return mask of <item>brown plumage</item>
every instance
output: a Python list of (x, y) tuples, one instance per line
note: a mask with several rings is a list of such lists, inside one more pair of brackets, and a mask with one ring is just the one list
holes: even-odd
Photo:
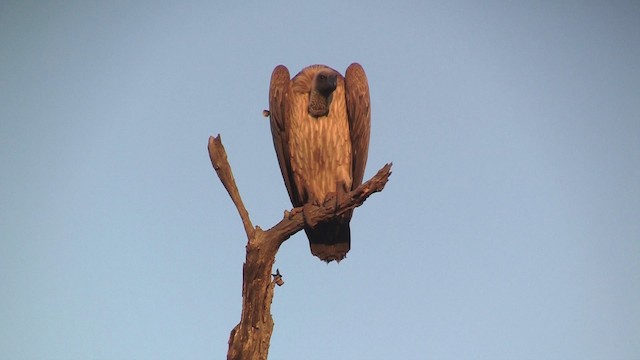
[[(271, 131), (280, 168), (291, 202), (296, 207), (314, 203), (322, 203), (331, 192), (338, 195), (352, 190), (362, 183), (367, 159), (370, 129), (370, 103), (367, 79), (363, 68), (355, 62), (348, 67), (344, 77), (335, 70), (323, 65), (313, 65), (305, 68), (291, 80), (286, 66), (278, 65), (272, 73), (269, 97)], [(312, 254), (327, 262), (343, 259), (350, 248), (350, 232), (349, 223), (353, 211), (333, 220), (305, 228)]]

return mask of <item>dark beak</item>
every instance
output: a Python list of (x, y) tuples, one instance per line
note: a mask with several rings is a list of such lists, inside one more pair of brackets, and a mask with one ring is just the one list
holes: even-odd
[(336, 89), (337, 85), (337, 75), (331, 75), (333, 76), (329, 76), (327, 80), (328, 80), (328, 84), (331, 91), (334, 91)]
[(317, 84), (317, 91), (318, 91), (324, 96), (328, 96), (336, 89), (337, 85), (337, 75), (328, 75)]

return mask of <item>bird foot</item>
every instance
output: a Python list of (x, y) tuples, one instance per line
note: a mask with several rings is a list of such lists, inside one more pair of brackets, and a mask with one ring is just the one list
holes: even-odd
[(286, 210), (285, 211), (285, 217), (288, 219), (293, 219), (294, 217), (302, 212), (302, 209), (298, 208), (293, 208), (290, 212)]
[(334, 208), (337, 207), (338, 201), (338, 193), (336, 192), (329, 192), (325, 197), (322, 204), (323, 206), (327, 206), (333, 204), (334, 204)]
[(340, 203), (345, 199), (346, 192), (343, 187), (341, 183), (336, 183), (336, 191), (328, 193), (324, 199), (323, 206), (333, 205), (336, 215), (340, 205)]
[(312, 228), (316, 228), (315, 227), (318, 223), (319, 222), (313, 220), (311, 216), (311, 212), (316, 205), (309, 203), (303, 205), (302, 210), (304, 220), (306, 225)]

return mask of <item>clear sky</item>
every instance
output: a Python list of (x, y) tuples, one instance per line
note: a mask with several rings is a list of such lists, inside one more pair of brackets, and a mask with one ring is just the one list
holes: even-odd
[(267, 104), (270, 73), (277, 64), (285, 64), (294, 74), (305, 66), (320, 62), (343, 72), (351, 62), (360, 62), (368, 73), (372, 105), (372, 130), (367, 179), (387, 162), (394, 161), (393, 174), (387, 188), (356, 211), (352, 223), (352, 249), (345, 261), (328, 265), (311, 256), (305, 236), (299, 233), (284, 244), (275, 262), (287, 283), (276, 290), (272, 311), (275, 322), (270, 359), (640, 359), (640, 4), (636, 1), (469, 1), (332, 1), (304, 4), (276, 1), (188, 1), (2, 1), (0, 11), (0, 359), (224, 359), (229, 333), (240, 319), (242, 266), (246, 241), (240, 219), (211, 166), (206, 149), (208, 136), (221, 133), (242, 195), (255, 225), (268, 229), (291, 207), (278, 168), (267, 119), (260, 114)]

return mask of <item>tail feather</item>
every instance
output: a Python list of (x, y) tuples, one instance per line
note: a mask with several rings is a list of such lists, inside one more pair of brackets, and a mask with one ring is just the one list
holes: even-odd
[(309, 240), (311, 252), (315, 256), (326, 262), (339, 261), (345, 258), (347, 253), (350, 249), (350, 227), (348, 222), (332, 221), (334, 222), (320, 223), (313, 228), (305, 227), (305, 231)]

